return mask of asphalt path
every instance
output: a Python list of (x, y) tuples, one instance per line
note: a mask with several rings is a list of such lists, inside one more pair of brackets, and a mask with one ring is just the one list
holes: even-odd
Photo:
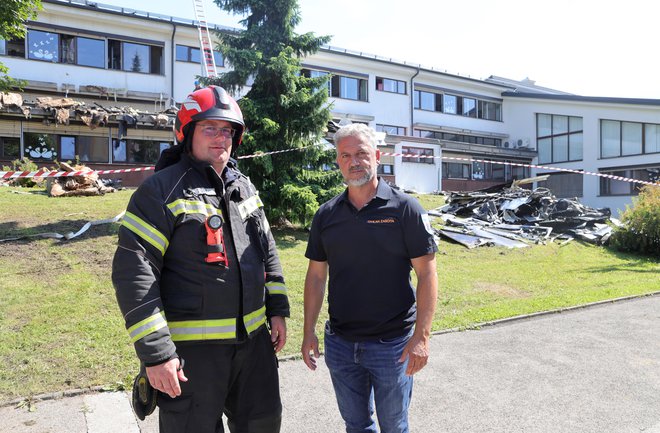
[[(416, 375), (410, 414), (411, 432), (490, 432), (660, 433), (660, 296), (650, 296), (502, 323), (474, 330), (434, 335), (431, 340), (431, 358), (426, 368)], [(12, 406), (0, 407), (0, 432), (25, 433), (149, 433), (158, 431), (157, 412), (142, 423), (135, 420), (125, 392), (87, 393), (69, 397), (36, 401), (33, 412)], [(309, 371), (300, 360), (280, 362), (280, 371), (283, 405), (282, 433), (338, 433), (344, 431), (326, 368), (321, 357), (317, 372)]]

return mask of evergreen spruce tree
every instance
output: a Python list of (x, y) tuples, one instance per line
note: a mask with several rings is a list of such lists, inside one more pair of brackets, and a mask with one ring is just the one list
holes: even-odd
[(253, 77), (250, 91), (238, 101), (246, 121), (247, 131), (237, 155), (249, 155), (261, 152), (296, 149), (288, 152), (239, 160), (240, 169), (248, 175), (259, 191), (270, 219), (279, 223), (287, 221), (308, 224), (319, 205), (341, 191), (341, 176), (337, 170), (328, 170), (334, 162), (334, 149), (320, 144), (326, 130), (327, 124), (331, 117), (327, 96), (327, 77), (310, 78), (301, 74), (300, 57), (316, 52), (320, 46), (330, 40), (329, 36), (316, 37), (313, 33), (298, 35), (293, 30), (300, 20), (299, 8), (296, 0), (214, 0), (219, 7), (228, 12), (248, 16), (240, 22), (246, 30), (236, 33), (219, 33), (220, 49), (234, 70), (206, 82), (220, 85), (235, 94)]

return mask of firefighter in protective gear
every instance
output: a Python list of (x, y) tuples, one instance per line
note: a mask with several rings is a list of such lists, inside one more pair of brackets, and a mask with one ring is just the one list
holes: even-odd
[[(285, 317), (289, 317), (289, 305), (280, 263), (261, 200), (249, 179), (240, 172), (230, 155), (240, 144), (246, 126), (238, 106), (222, 87), (210, 86), (191, 93), (179, 110), (175, 125), (176, 145), (163, 152), (156, 166), (156, 173), (143, 182), (131, 198), (119, 232), (119, 244), (113, 260), (112, 277), (118, 302), (138, 357), (145, 366), (150, 384), (159, 391), (157, 397), (161, 432), (221, 433), (223, 412), (231, 432), (280, 432), (281, 411), (276, 354), (286, 342)], [(223, 252), (219, 259), (207, 260), (211, 255), (209, 247)], [(185, 368), (181, 368), (180, 359), (185, 359)]]

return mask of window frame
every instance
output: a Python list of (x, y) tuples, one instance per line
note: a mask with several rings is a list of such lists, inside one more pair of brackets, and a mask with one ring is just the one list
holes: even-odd
[[(405, 95), (407, 94), (407, 84), (405, 81), (388, 78), (384, 77), (376, 76), (376, 85), (375, 90), (390, 93)], [(386, 89), (385, 82), (392, 82), (396, 88), (396, 91)], [(399, 88), (403, 85), (403, 91)], [(379, 84), (381, 87), (383, 88), (379, 88)]]
[[(402, 154), (415, 154), (421, 156), (435, 156), (433, 148), (427, 148), (411, 146), (402, 146)], [(402, 157), (402, 162), (407, 163), (435, 164), (435, 158), (406, 157)]]
[[(536, 130), (537, 150), (539, 157), (539, 164), (549, 164), (580, 161), (584, 160), (584, 118), (581, 116), (574, 116), (562, 114), (536, 113)], [(566, 141), (566, 159), (554, 158), (559, 151), (559, 147), (565, 137)], [(541, 135), (541, 120), (546, 118), (549, 115), (549, 134)], [(559, 120), (565, 118), (566, 120), (566, 130), (559, 130)], [(549, 161), (540, 156), (547, 154), (541, 149), (548, 145), (548, 149)], [(579, 119), (580, 121), (580, 129), (573, 129), (574, 122)], [(577, 153), (578, 146), (580, 149), (579, 158), (573, 158), (570, 156)], [(557, 122), (557, 128), (554, 127)]]

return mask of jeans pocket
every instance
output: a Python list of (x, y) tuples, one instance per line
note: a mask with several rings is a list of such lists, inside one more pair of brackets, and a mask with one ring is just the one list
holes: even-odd
[(331, 327), (329, 320), (325, 322), (324, 329), (324, 333), (327, 335), (331, 336), (335, 335), (335, 334)]

